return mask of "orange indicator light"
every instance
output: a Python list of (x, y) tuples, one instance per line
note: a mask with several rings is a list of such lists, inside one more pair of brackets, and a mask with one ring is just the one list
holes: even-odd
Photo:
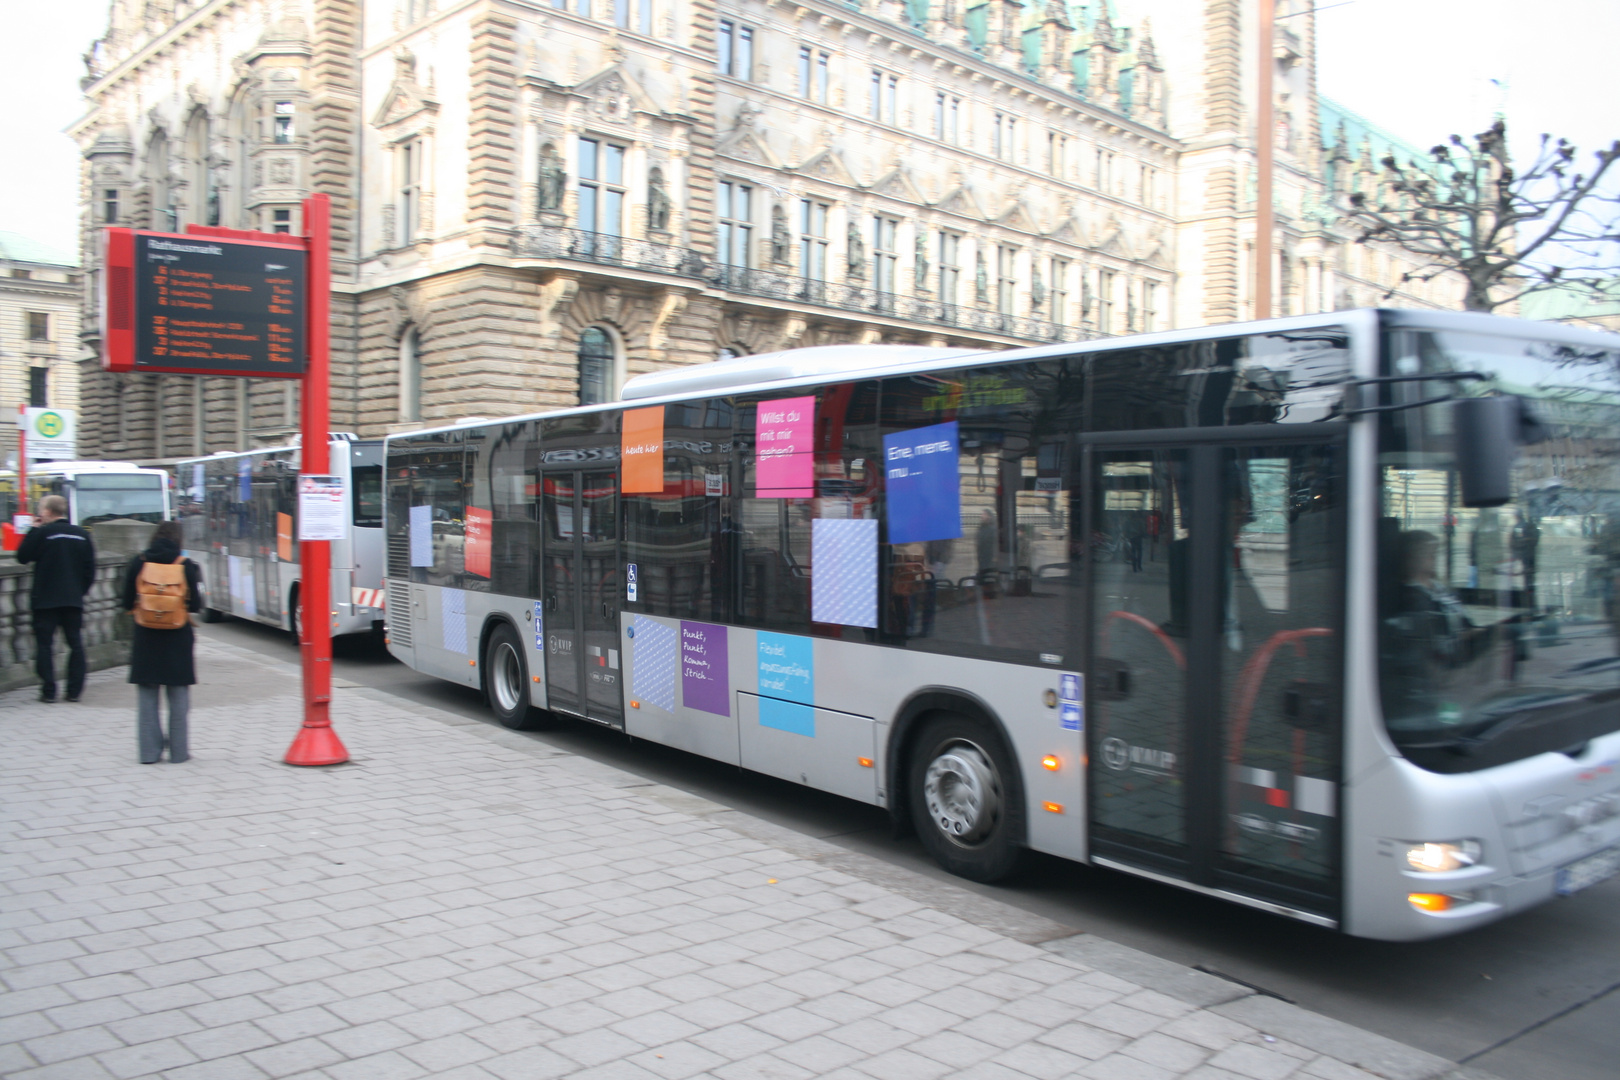
[(1047, 755), (1042, 758), (1041, 763), (1044, 768), (1049, 771), (1057, 771), (1060, 767), (1060, 761), (1058, 757), (1054, 755)]
[(870, 768), (874, 767), (873, 759), (866, 757), (858, 757), (858, 762), (861, 767)]
[(532, 681), (536, 683), (540, 682), (540, 676), (537, 675), (532, 677)]
[(1049, 812), (1061, 814), (1064, 809), (1062, 804), (1048, 801), (1043, 803), (1044, 809)]
[(477, 661), (469, 659), (469, 666), (475, 666)]
[(1448, 910), (1452, 904), (1452, 899), (1449, 895), (1426, 893), (1414, 893), (1408, 895), (1408, 901), (1419, 910), (1427, 912), (1442, 912)]
[(630, 704), (633, 709), (640, 709), (640, 702), (636, 700), (631, 700)]

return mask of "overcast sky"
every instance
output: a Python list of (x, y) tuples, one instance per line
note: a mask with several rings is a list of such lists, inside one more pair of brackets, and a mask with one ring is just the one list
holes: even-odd
[[(1620, 112), (1614, 91), (1614, 51), (1620, 40), (1620, 0), (1322, 0), (1318, 0), (1319, 90), (1423, 149), (1454, 133), (1471, 134), (1486, 127), (1497, 110), (1505, 110), (1518, 154), (1534, 151), (1534, 137), (1545, 130), (1571, 139), (1586, 150), (1620, 138)], [(77, 83), (84, 70), (79, 57), (104, 28), (108, 0), (0, 0), (0, 158), (0, 227), (69, 250), (76, 248), (77, 149), (61, 131), (83, 112)]]

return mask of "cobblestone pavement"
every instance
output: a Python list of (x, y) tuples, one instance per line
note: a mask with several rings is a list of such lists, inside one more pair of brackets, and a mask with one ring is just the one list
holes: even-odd
[(136, 763), (133, 692), (122, 668), (93, 675), (83, 704), (38, 705), (29, 690), (0, 695), (4, 859), (0, 890), (0, 1075), (16, 1080), (164, 1077), (170, 1080), (348, 1080), (606, 1078), (1047, 1078), (1247, 1080), (1486, 1077), (1426, 1053), (825, 844), (498, 728), (359, 688), (338, 689), (335, 719), (355, 762), (322, 771), (279, 763), (299, 721), (297, 670), (225, 644), (200, 642), (189, 764)]

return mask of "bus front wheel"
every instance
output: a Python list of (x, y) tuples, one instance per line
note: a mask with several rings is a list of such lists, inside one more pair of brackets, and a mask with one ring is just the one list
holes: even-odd
[(502, 623), (492, 631), (486, 645), (484, 659), (484, 688), (492, 710), (502, 725), (512, 730), (532, 730), (542, 726), (541, 714), (530, 706), (528, 674), (521, 640), (509, 624)]
[(1000, 737), (988, 724), (959, 714), (947, 714), (928, 720), (913, 744), (908, 783), (912, 817), (924, 847), (949, 872), (981, 883), (1003, 879), (1017, 869), (1023, 853), (1023, 798), (1013, 762)]

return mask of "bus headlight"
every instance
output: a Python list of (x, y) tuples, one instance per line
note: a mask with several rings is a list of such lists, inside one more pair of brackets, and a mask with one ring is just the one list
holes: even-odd
[(1436, 873), (1465, 869), (1478, 864), (1482, 853), (1481, 845), (1476, 840), (1462, 840), (1454, 842), (1432, 842), (1412, 845), (1407, 851), (1406, 858), (1409, 866), (1416, 871)]

